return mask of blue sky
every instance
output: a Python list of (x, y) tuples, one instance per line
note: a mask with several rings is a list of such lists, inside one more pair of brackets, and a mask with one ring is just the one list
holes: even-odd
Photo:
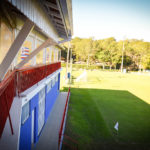
[(114, 37), (118, 40), (120, 40), (126, 38), (132, 39), (130, 38), (142, 39), (145, 41), (149, 41), (150, 43), (150, 0), (72, 0), (73, 6), (73, 18), (74, 36), (82, 37), (84, 38), (93, 37), (96, 39), (101, 39), (109, 37)]

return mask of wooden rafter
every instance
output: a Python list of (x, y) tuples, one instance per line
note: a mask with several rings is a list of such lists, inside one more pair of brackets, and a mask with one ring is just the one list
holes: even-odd
[(51, 11), (50, 15), (51, 13), (51, 15), (61, 19), (61, 16), (60, 15), (56, 13)]
[(56, 10), (59, 10), (57, 6), (57, 5), (54, 4), (50, 2), (46, 1), (43, 3), (47, 6)]
[(54, 18), (55, 22), (63, 25), (62, 21), (59, 20)]

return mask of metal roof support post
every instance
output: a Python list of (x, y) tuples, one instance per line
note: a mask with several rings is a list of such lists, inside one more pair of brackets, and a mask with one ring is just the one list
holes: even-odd
[(59, 53), (58, 55), (59, 51), (57, 47), (57, 61), (59, 61), (58, 57)]
[[(33, 47), (32, 51), (35, 49), (37, 44), (36, 45), (37, 40), (36, 42), (36, 36), (34, 34), (33, 41)], [(34, 56), (32, 60), (32, 65), (35, 66), (36, 64), (36, 56)]]
[(54, 60), (51, 61), (55, 62), (55, 47), (53, 47), (53, 51), (52, 54), (53, 52), (52, 56), (53, 55), (52, 59)]
[(2, 81), (9, 68), (18, 52), (19, 51), (27, 36), (28, 36), (30, 32), (33, 28), (34, 27), (34, 23), (27, 19), (18, 35), (14, 41), (9, 49), (9, 51), (7, 53), (0, 66), (0, 81)]
[(47, 56), (46, 48), (44, 48), (44, 52), (43, 59), (43, 64), (46, 64), (46, 60)]
[(20, 68), (30, 60), (44, 48), (48, 47), (50, 45), (56, 45), (57, 43), (53, 41), (53, 40), (49, 38), (50, 39), (48, 39), (37, 48), (31, 53), (29, 53), (31, 54), (27, 57), (16, 66), (17, 70), (18, 69)]
[(52, 45), (50, 48), (50, 54), (49, 61), (51, 64), (52, 60)]
[(56, 62), (56, 47), (54, 47), (54, 62)]
[(59, 50), (59, 61), (61, 61), (61, 50)]
[(57, 55), (56, 60), (58, 63), (58, 48), (56, 48), (56, 57)]
[(53, 47), (53, 62), (55, 62), (55, 47)]
[(56, 62), (56, 46), (54, 49), (54, 62)]

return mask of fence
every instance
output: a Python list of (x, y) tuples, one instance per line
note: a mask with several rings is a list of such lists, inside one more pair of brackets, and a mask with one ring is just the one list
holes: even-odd
[(52, 73), (61, 68), (61, 63), (59, 62), (55, 63), (42, 66), (35, 67), (23, 69), (15, 70), (0, 83), (0, 138), (1, 136), (8, 116), (9, 118), (9, 119), (12, 135), (13, 133), (13, 129), (11, 121), (11, 118), (9, 113), (13, 100), (16, 95), (16, 90), (18, 95), (19, 94), (37, 83)]

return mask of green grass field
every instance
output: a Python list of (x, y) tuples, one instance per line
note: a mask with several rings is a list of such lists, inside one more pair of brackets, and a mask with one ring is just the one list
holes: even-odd
[[(135, 149), (140, 150), (150, 149), (150, 91), (150, 76), (146, 75), (134, 74), (122, 74), (118, 72), (91, 71), (87, 71), (87, 81), (75, 82), (75, 79), (84, 71), (82, 70), (79, 71), (75, 70), (72, 72), (73, 78), (71, 88), (71, 94), (67, 120), (65, 134), (74, 139), (78, 142), (78, 149), (88, 149), (92, 150), (96, 149), (109, 150), (113, 149), (114, 150), (127, 149), (131, 150)], [(117, 132), (114, 128), (115, 123), (119, 121), (119, 131)], [(74, 144), (65, 138), (64, 137), (64, 141), (70, 145), (75, 146)], [(70, 149), (69, 147), (64, 145), (62, 149)], [(63, 85), (65, 84), (63, 78), (64, 75), (62, 75), (62, 84)], [(62, 74), (66, 71), (63, 70)]]

